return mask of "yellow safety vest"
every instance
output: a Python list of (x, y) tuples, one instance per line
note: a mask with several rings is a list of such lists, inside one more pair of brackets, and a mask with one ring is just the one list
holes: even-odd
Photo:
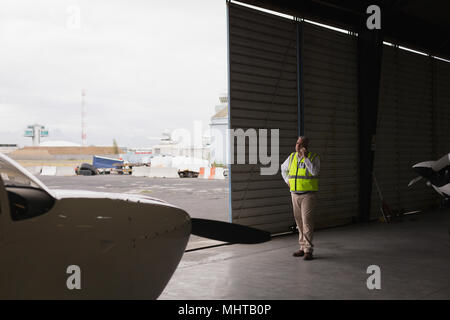
[[(296, 151), (290, 155), (289, 162), (289, 172), (288, 177), (289, 179), (290, 191), (318, 191), (318, 183), (319, 181), (317, 177), (311, 175), (311, 173), (307, 170), (306, 165), (304, 162), (304, 158), (301, 159), (299, 163)], [(314, 153), (308, 152), (307, 156), (312, 162), (318, 155)]]

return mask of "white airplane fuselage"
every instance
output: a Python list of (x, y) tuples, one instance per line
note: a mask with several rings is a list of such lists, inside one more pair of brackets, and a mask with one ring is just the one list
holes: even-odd
[[(174, 272), (184, 252), (190, 235), (191, 225), (190, 217), (184, 210), (161, 201), (142, 196), (69, 190), (46, 190), (55, 202), (49, 211), (35, 217), (14, 221), (12, 212), (15, 204), (20, 209), (23, 205), (19, 202), (11, 204), (9, 200), (14, 192), (20, 194), (21, 190), (13, 187), (5, 187), (0, 176), (0, 299), (157, 299)], [(71, 276), (69, 265), (79, 267), (81, 288), (70, 288), (67, 281)]]

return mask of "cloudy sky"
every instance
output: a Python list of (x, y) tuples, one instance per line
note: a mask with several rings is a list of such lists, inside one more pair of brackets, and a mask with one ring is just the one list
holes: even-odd
[(159, 137), (162, 131), (183, 128), (193, 131), (194, 121), (202, 121), (204, 130), (208, 129), (209, 119), (213, 114), (219, 95), (227, 90), (226, 37), (226, 0), (132, 0), (98, 0), (94, 1), (74, 0), (2, 0), (0, 7), (0, 143), (17, 143), (21, 145), (31, 145), (31, 139), (23, 137), (23, 132), (27, 125), (38, 123), (48, 127), (50, 136), (46, 140), (67, 140), (81, 144), (81, 89), (86, 90), (87, 124), (87, 144), (108, 145), (115, 138), (121, 146), (150, 146), (158, 142), (147, 137)]

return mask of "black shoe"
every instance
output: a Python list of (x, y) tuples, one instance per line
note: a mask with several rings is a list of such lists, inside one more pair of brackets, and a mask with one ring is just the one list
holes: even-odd
[(307, 252), (307, 254), (306, 252), (303, 259), (306, 260), (313, 260), (313, 254), (311, 252)]
[(299, 250), (293, 253), (294, 258), (295, 257), (301, 257), (305, 255), (305, 252), (303, 250)]

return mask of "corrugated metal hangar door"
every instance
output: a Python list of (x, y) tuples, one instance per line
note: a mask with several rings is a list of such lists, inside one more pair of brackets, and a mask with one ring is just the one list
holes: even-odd
[(434, 60), (434, 82), (434, 96), (433, 101), (435, 106), (434, 110), (435, 128), (434, 136), (435, 142), (434, 149), (435, 147), (435, 158), (437, 159), (450, 152), (450, 63), (438, 60)]
[[(316, 222), (318, 226), (342, 224), (358, 214), (358, 195), (357, 80), (356, 39), (352, 36), (312, 25), (303, 23), (302, 55), (304, 74), (304, 114), (305, 134), (311, 138), (311, 151), (319, 153), (321, 157), (320, 187)], [(297, 22), (235, 5), (229, 3), (229, 57), (230, 79), (230, 129), (279, 129), (280, 148), (279, 153), (280, 165), (293, 151), (298, 132), (297, 37)], [(252, 226), (275, 233), (288, 231), (294, 223), (290, 193), (279, 172), (275, 175), (260, 175), (260, 164), (253, 165), (232, 164), (230, 177), (231, 183), (231, 206), (233, 222)], [(233, 160), (236, 164), (237, 141), (230, 140), (234, 145)]]
[[(411, 167), (418, 162), (434, 160), (449, 152), (449, 127), (450, 121), (448, 108), (449, 104), (449, 82), (448, 63), (438, 63), (429, 57), (402, 50), (394, 47), (384, 45), (383, 55), (375, 155), (374, 171), (383, 197), (391, 209), (403, 212), (428, 209), (436, 205), (436, 193), (421, 181), (408, 188), (408, 183), (417, 176)], [(371, 217), (379, 217), (381, 201), (375, 185), (373, 183)]]
[[(381, 72), (379, 102), (377, 121), (376, 139), (374, 161), (374, 167), (373, 174), (377, 181), (384, 199), (392, 208), (398, 208), (399, 204), (399, 194), (398, 190), (399, 172), (398, 143), (398, 127), (397, 125), (399, 117), (398, 106), (398, 86), (396, 77), (398, 73), (397, 55), (399, 51), (384, 45)], [(372, 196), (371, 217), (377, 217), (381, 215), (380, 210), (381, 203), (374, 179), (372, 186)]]
[(319, 153), (321, 160), (321, 165), (317, 206), (316, 213), (316, 226), (322, 226), (339, 225), (347, 222), (359, 214), (359, 180), (358, 127), (357, 44), (356, 37), (310, 24), (304, 22), (302, 43), (304, 94), (304, 118), (305, 134), (311, 139), (310, 146), (311, 151)]
[[(297, 125), (297, 82), (296, 25), (293, 21), (228, 3), (229, 25), (230, 108), (230, 128), (246, 130), (250, 128), (261, 129), (279, 129), (279, 138), (280, 144), (279, 155), (281, 163), (292, 152), (298, 132)], [(231, 206), (233, 222), (252, 226), (275, 233), (289, 230), (294, 223), (289, 191), (279, 172), (275, 175), (260, 175), (261, 164), (236, 164), (236, 158), (231, 166)], [(237, 141), (230, 140), (234, 145), (234, 153), (237, 153)]]

